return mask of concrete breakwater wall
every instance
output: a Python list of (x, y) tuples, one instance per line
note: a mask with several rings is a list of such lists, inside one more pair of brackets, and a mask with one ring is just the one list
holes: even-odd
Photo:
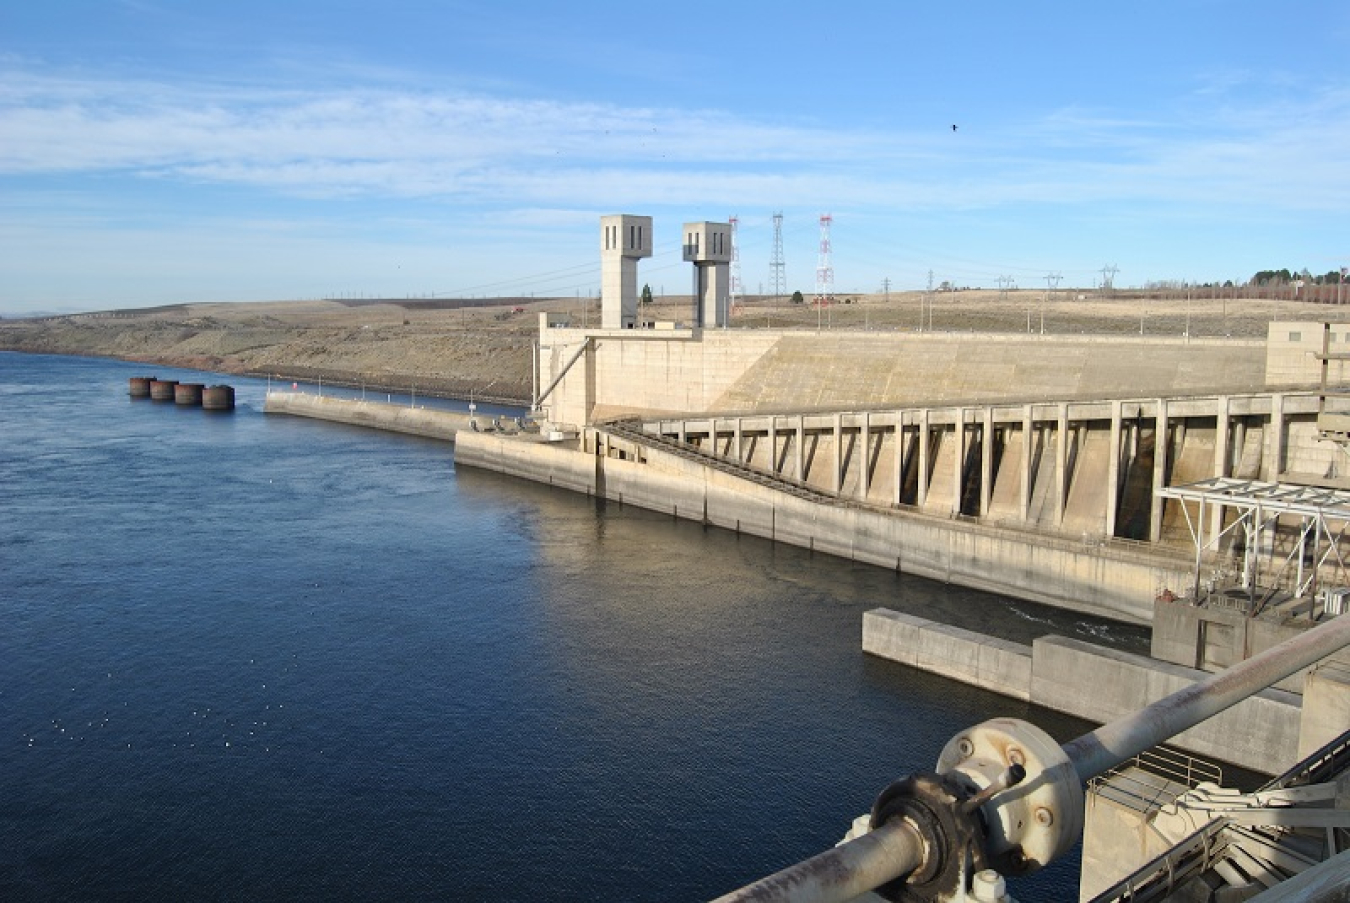
[[(1112, 721), (1206, 677), (1208, 673), (1063, 637), (1045, 636), (1028, 647), (882, 608), (865, 613), (861, 640), (865, 652), (1096, 722)], [(1179, 748), (1269, 774), (1277, 773), (1337, 736), (1343, 730), (1350, 699), (1350, 672), (1332, 662), (1309, 673), (1302, 695), (1279, 690), (1265, 690), (1168, 741)]]
[(592, 452), (492, 434), (465, 433), (456, 444), (456, 464), (492, 470), (854, 560), (961, 585), (1124, 620), (1148, 623), (1159, 587), (1184, 585), (1192, 564), (1186, 556), (1171, 556), (1078, 543), (1069, 539), (927, 515), (813, 501), (718, 470), (701, 461), (680, 457), (655, 447), (638, 447), (623, 451), (601, 442)]
[(390, 404), (378, 402), (322, 396), (296, 392), (273, 392), (266, 394), (265, 413), (281, 413), (352, 425), (398, 432), (453, 442), (459, 431), (472, 431), (471, 416), (463, 413)]

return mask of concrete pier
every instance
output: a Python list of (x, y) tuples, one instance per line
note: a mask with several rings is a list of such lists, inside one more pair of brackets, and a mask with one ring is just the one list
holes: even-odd
[[(339, 423), (398, 432), (452, 442), (460, 431), (472, 431), (474, 418), (465, 413), (303, 393), (274, 391), (267, 394), (264, 409), (266, 413), (288, 414)], [(481, 425), (492, 418), (480, 416), (476, 418)]]
[[(1030, 646), (1015, 644), (886, 609), (876, 609), (863, 615), (862, 650), (874, 655), (1097, 722), (1109, 722), (1209, 676), (1206, 672), (1058, 636), (1043, 637)], [(1331, 659), (1308, 672), (1303, 695), (1276, 689), (1266, 690), (1173, 738), (1169, 743), (1186, 751), (1274, 775), (1343, 732), (1350, 699), (1350, 671)]]

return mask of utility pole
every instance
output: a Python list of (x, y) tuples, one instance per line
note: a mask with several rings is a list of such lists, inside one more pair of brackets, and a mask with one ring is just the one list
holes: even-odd
[(882, 285), (885, 303), (889, 303), (889, 292), (891, 281), (888, 277), (883, 279)]
[(932, 299), (934, 272), (930, 269), (927, 274), (927, 288), (926, 293), (928, 312), (928, 330), (932, 332), (933, 316), (933, 297)]
[(1057, 273), (1050, 273), (1045, 276), (1047, 284), (1047, 291), (1043, 298), (1040, 315), (1040, 334), (1045, 335), (1044, 307), (1051, 294), (1056, 291), (1062, 276)]

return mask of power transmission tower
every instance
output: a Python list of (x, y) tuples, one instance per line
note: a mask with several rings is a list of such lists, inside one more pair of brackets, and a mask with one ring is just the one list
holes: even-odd
[(997, 277), (1000, 293), (1000, 300), (1006, 300), (1010, 290), (1016, 289), (1015, 279), (1010, 276), (1005, 275)]
[(885, 302), (889, 303), (889, 293), (891, 281), (887, 276), (882, 282), (883, 293)]
[(1117, 266), (1113, 264), (1104, 266), (1100, 271), (1103, 277), (1102, 286), (1103, 295), (1109, 297), (1113, 289), (1113, 283), (1114, 277), (1119, 271)]
[(734, 215), (729, 218), (730, 229), (731, 251), (730, 284), (729, 289), (730, 303), (733, 310), (739, 307), (743, 291), (741, 275), (738, 233), (738, 217)]
[(779, 211), (772, 216), (774, 230), (772, 252), (770, 267), (770, 287), (776, 303), (780, 302), (782, 296), (786, 289), (782, 234), (782, 224), (783, 214)]
[(819, 217), (820, 231), (819, 258), (816, 273), (816, 300), (818, 304), (829, 304), (833, 302), (834, 274), (832, 259), (830, 232), (833, 217), (827, 213)]

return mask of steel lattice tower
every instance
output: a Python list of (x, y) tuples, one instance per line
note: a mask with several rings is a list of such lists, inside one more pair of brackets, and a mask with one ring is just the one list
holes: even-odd
[(731, 251), (729, 297), (730, 304), (733, 309), (738, 308), (743, 291), (741, 275), (738, 233), (738, 217), (734, 215), (729, 218), (730, 230)]
[(833, 216), (825, 214), (819, 218), (820, 228), (820, 242), (818, 266), (816, 272), (816, 302), (822, 304), (833, 302), (834, 274), (832, 263), (830, 231)]
[(782, 225), (783, 214), (779, 212), (772, 215), (774, 230), (772, 255), (770, 265), (770, 287), (776, 303), (780, 300), (786, 290), (785, 265), (783, 252)]

